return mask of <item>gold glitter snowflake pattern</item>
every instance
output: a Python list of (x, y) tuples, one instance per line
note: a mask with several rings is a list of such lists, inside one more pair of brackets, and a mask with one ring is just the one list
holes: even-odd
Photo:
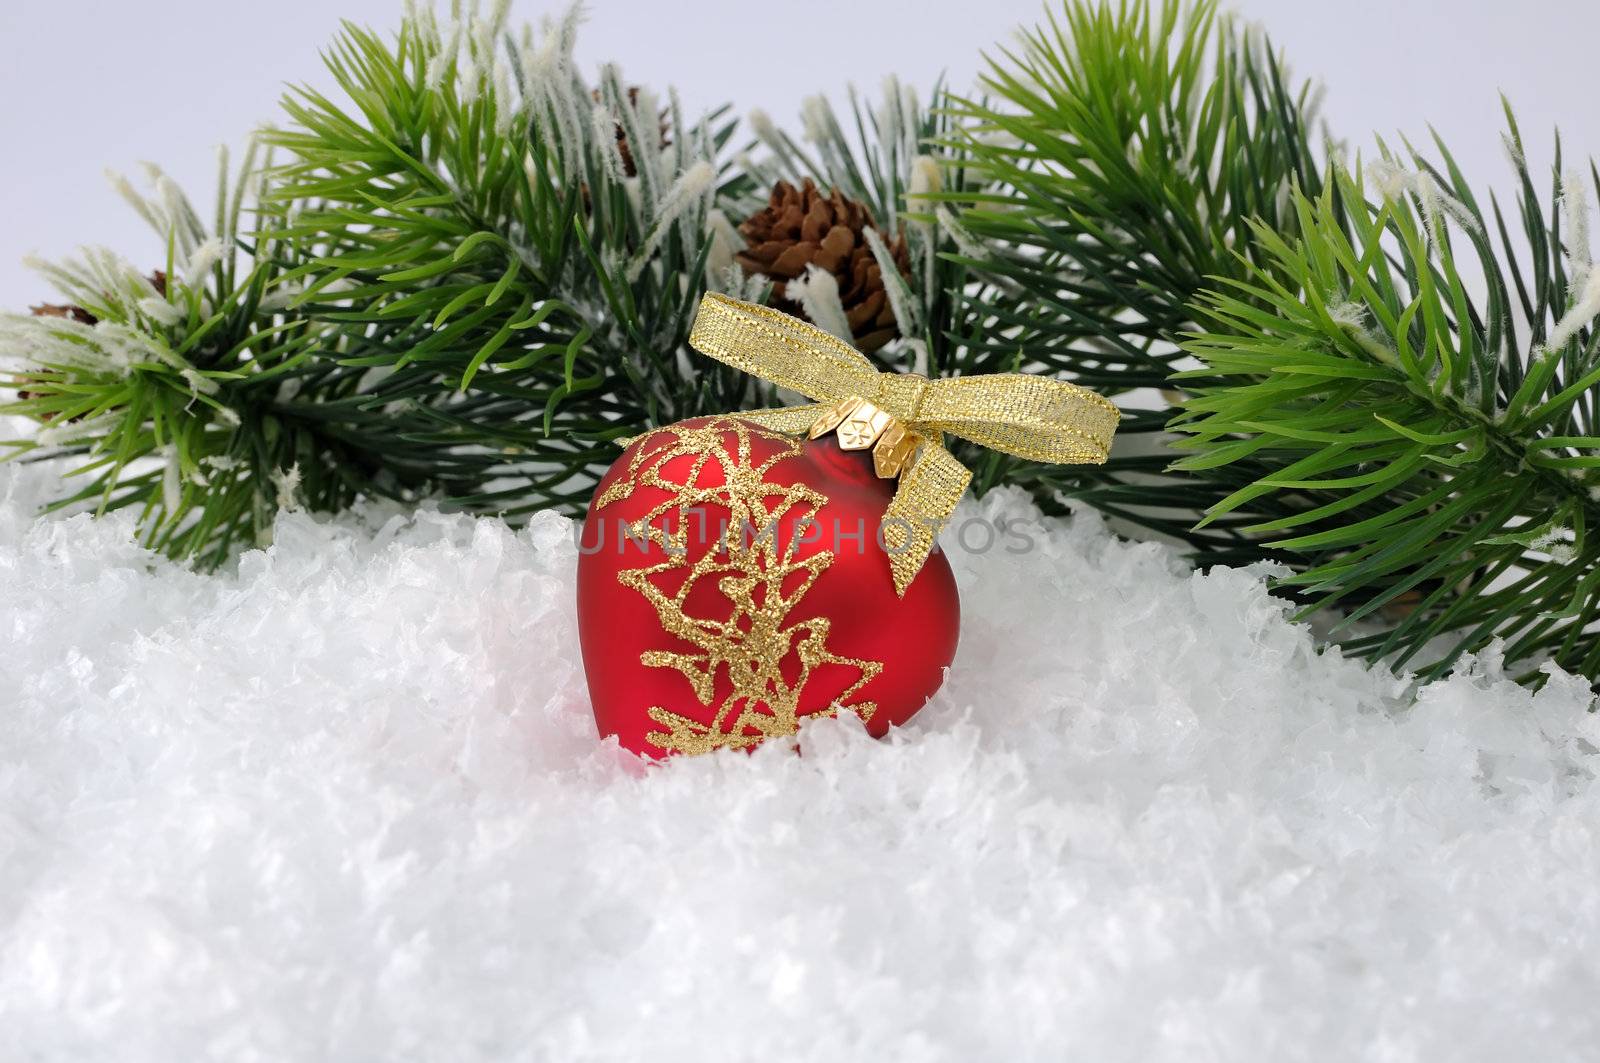
[[(654, 705), (647, 713), (663, 730), (649, 732), (648, 740), (663, 751), (689, 753), (751, 746), (767, 738), (793, 734), (798, 728), (800, 695), (818, 667), (829, 665), (852, 667), (860, 674), (826, 709), (806, 715), (832, 715), (845, 708), (868, 721), (877, 704), (850, 700), (884, 668), (880, 662), (841, 657), (827, 649), (830, 620), (817, 616), (786, 625), (786, 618), (835, 558), (831, 550), (796, 558), (794, 536), (780, 545), (777, 523), (793, 515), (797, 521), (812, 519), (828, 498), (809, 486), (768, 483), (772, 467), (802, 452), (800, 440), (783, 438), (781, 452), (755, 465), (750, 455), (753, 426), (735, 419), (721, 417), (698, 427), (670, 426), (655, 433), (634, 453), (626, 473), (598, 498), (596, 512), (644, 487), (660, 488), (671, 495), (620, 533), (617, 547), (629, 552), (647, 541), (667, 557), (662, 562), (619, 572), (619, 582), (643, 595), (653, 606), (664, 629), (695, 647), (691, 652), (647, 651), (640, 658), (643, 665), (673, 669), (687, 679), (702, 705), (714, 711), (708, 723)], [(686, 604), (692, 592), (706, 580), (714, 581), (721, 598), (719, 615), (690, 615)], [(690, 535), (709, 536), (715, 545), (694, 558), (688, 548)], [(702, 475), (713, 462), (720, 466), (723, 483), (701, 487)], [(707, 528), (706, 510), (727, 512), (727, 525)], [(725, 676), (731, 692), (716, 702), (717, 677)], [(784, 678), (786, 662), (795, 680)], [(675, 464), (671, 478), (663, 471)]]

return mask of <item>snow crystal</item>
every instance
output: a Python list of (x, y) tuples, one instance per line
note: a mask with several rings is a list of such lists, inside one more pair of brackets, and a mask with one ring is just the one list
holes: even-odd
[(963, 643), (942, 694), (908, 727), (880, 742), (846, 719), (809, 725), (801, 757), (781, 746), (644, 768), (594, 737), (575, 642), (571, 525), (547, 514), (517, 532), (494, 520), (376, 510), (334, 521), (287, 513), (270, 548), (213, 577), (154, 558), (133, 544), (126, 518), (33, 520), (40, 470), (0, 470), (0, 1038), (6, 1057), (36, 1059), (563, 1059), (1032, 1060), (1569, 1058), (1593, 1051), (1600, 929), (1600, 791), (1588, 686), (1558, 673), (1538, 695), (1507, 682), (1492, 658), (1406, 702), (1403, 680), (1318, 650), (1252, 570), (1190, 571), (1162, 546), (1114, 540), (1093, 514), (1048, 521), (1010, 492), (966, 504), (958, 517), (1023, 521), (1035, 550), (951, 554), (964, 595)]

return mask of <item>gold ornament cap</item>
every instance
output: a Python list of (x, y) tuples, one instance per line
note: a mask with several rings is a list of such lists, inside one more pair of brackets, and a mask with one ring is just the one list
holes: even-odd
[(888, 479), (897, 477), (922, 443), (922, 438), (907, 428), (898, 418), (859, 397), (848, 397), (828, 407), (809, 428), (809, 438), (817, 439), (831, 432), (836, 434), (842, 449), (849, 451), (872, 450), (875, 473), (878, 477)]

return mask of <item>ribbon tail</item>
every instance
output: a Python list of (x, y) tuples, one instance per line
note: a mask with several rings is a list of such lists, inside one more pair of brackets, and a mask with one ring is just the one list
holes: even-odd
[(945, 526), (968, 485), (972, 474), (944, 448), (931, 440), (924, 444), (912, 466), (901, 474), (898, 488), (886, 511), (882, 524), (882, 539), (890, 557), (892, 574), (897, 595), (903, 597), (912, 580), (920, 571), (933, 547), (938, 532)]

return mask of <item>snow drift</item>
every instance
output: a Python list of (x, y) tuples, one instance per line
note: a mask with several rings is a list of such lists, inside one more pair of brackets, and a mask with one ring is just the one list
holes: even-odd
[[(1162, 547), (1115, 540), (1092, 514), (1046, 523), (1038, 551), (951, 554), (964, 595), (963, 644), (943, 692), (909, 727), (880, 743), (847, 719), (810, 725), (802, 757), (779, 747), (642, 768), (594, 738), (574, 636), (571, 525), (547, 514), (524, 529), (432, 513), (280, 518), (274, 545), (221, 576), (198, 575), (139, 550), (126, 519), (33, 520), (34, 472), (0, 471), (0, 1040), (9, 1059), (482, 1059), (1119, 1060), (1571, 1057), (1594, 1049), (1600, 948), (1600, 736), (1586, 683), (1559, 674), (1536, 696), (1501, 678), (1492, 659), (1404, 704), (1402, 680), (1318, 649), (1250, 570), (1190, 571)], [(963, 511), (1038, 520), (1022, 496), (1001, 493)]]

